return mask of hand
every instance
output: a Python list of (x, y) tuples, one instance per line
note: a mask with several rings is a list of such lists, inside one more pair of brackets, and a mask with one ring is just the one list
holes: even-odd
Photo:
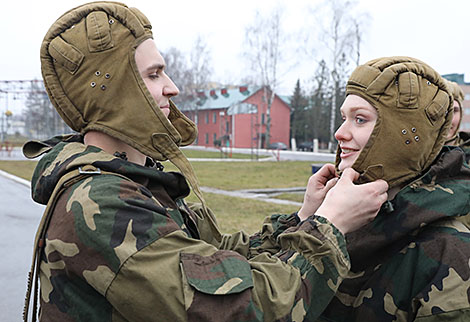
[(369, 183), (357, 185), (353, 183), (360, 175), (351, 168), (346, 168), (335, 186), (327, 193), (323, 202), (316, 212), (317, 215), (325, 217), (339, 229), (344, 234), (355, 230), (372, 221), (379, 211), (381, 206), (387, 199), (388, 184), (383, 180), (378, 180)]
[(323, 201), (327, 193), (336, 183), (338, 178), (333, 164), (326, 164), (319, 169), (316, 173), (309, 178), (306, 191), (304, 196), (304, 200), (301, 208), (298, 213), (299, 219), (304, 220), (308, 217), (314, 214)]

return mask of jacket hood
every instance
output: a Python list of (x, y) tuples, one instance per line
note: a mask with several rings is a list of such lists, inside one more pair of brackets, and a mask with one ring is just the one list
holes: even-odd
[(169, 196), (174, 200), (185, 197), (189, 194), (189, 187), (181, 174), (174, 172), (164, 172), (152, 167), (146, 167), (135, 164), (114, 156), (94, 146), (87, 146), (82, 143), (82, 137), (79, 135), (71, 135), (67, 136), (59, 136), (43, 142), (33, 141), (27, 143), (24, 148), (25, 156), (34, 157), (46, 153), (38, 163), (33, 175), (31, 183), (32, 191), (32, 197), (36, 202), (46, 205), (57, 183), (63, 175), (82, 166), (91, 165), (101, 170), (120, 174), (132, 180), (145, 186), (151, 191), (155, 189), (165, 189)]

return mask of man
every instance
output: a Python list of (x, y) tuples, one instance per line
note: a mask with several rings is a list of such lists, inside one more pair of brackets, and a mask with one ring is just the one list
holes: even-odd
[[(69, 126), (81, 134), (25, 144), (24, 153), (31, 157), (47, 152), (39, 162), (32, 179), (33, 199), (48, 206), (37, 236), (37, 254), (41, 285), (40, 321), (238, 321), (313, 320), (325, 308), (350, 266), (343, 235), (372, 220), (386, 198), (387, 185), (383, 180), (359, 186), (352, 184), (359, 174), (350, 169), (337, 181), (333, 165), (326, 166), (310, 179), (304, 203), (298, 215), (275, 215), (267, 219), (260, 233), (250, 237), (241, 232), (233, 235), (221, 235), (214, 216), (206, 207), (191, 166), (178, 147), (189, 144), (196, 138), (196, 127), (169, 100), (179, 91), (165, 73), (165, 63), (153, 42), (150, 21), (137, 9), (110, 2), (95, 2), (72, 9), (54, 23), (45, 37), (40, 51), (44, 82), (51, 101)], [(202, 202), (193, 212), (183, 200), (190, 193), (186, 179)], [(182, 173), (158, 171), (158, 161), (168, 159), (175, 164)]]

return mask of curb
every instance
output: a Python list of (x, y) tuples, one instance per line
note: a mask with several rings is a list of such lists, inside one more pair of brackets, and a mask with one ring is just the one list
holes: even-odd
[(0, 175), (6, 178), (31, 188), (31, 184), (30, 181), (24, 179), (11, 174), (4, 171), (0, 170)]

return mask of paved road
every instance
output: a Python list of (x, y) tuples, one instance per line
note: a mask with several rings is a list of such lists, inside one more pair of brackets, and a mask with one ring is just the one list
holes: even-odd
[(30, 268), (34, 236), (42, 214), (44, 206), (35, 203), (30, 196), (30, 189), (26, 185), (18, 183), (1, 175), (0, 176), (0, 252), (0, 321), (5, 322), (11, 322), (22, 321), (22, 313), (27, 280), (27, 274)]

